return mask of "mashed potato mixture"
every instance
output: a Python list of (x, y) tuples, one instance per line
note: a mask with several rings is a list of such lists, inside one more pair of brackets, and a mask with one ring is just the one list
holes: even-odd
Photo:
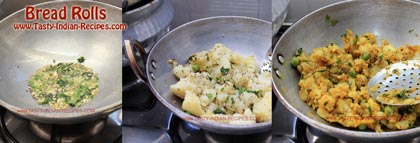
[(393, 106), (381, 104), (373, 99), (368, 93), (368, 88), (367, 84), (370, 78), (376, 74), (377, 72), (391, 64), (416, 58), (420, 50), (420, 45), (411, 46), (407, 45), (400, 48), (396, 48), (387, 41), (382, 39), (380, 46), (377, 42), (377, 38), (373, 33), (368, 33), (361, 35), (355, 35), (348, 29), (347, 32), (341, 36), (345, 47), (342, 49), (336, 44), (332, 43), (323, 47), (315, 48), (309, 56), (300, 49), (296, 52), (296, 56), (292, 58), (291, 65), (297, 68), (301, 75), (299, 83), (300, 90), (299, 97), (315, 110), (319, 116), (327, 121), (334, 123), (338, 123), (345, 127), (363, 130), (369, 129), (377, 132), (381, 132), (387, 130), (402, 130), (415, 127), (416, 118), (420, 112), (420, 106)]
[(380, 101), (384, 103), (395, 104), (401, 104), (405, 105), (416, 104), (420, 101), (420, 96), (418, 95), (413, 99), (412, 97), (411, 99), (409, 94), (411, 94), (417, 89), (413, 87), (414, 88), (408, 89), (393, 89), (380, 95), (376, 98)]
[(251, 124), (259, 122), (271, 121), (272, 111), (272, 94), (271, 73), (266, 71), (260, 72), (256, 61), (252, 55), (247, 57), (241, 55), (233, 52), (222, 44), (215, 44), (213, 48), (208, 51), (204, 51), (196, 53), (189, 57), (187, 65), (180, 65), (171, 59), (169, 62), (174, 65), (173, 72), (180, 80), (175, 84), (170, 86), (171, 92), (183, 100), (182, 109), (186, 112), (195, 116), (201, 117), (202, 119), (233, 124)]

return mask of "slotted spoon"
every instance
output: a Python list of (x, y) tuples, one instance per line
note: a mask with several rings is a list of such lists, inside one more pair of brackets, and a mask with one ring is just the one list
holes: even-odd
[[(384, 104), (391, 105), (399, 106), (412, 105), (419, 103), (419, 99), (414, 101), (416, 102), (408, 104), (398, 103), (393, 103), (387, 102), (380, 100), (378, 100), (378, 96), (382, 94), (389, 92), (394, 89), (404, 90), (408, 90), (415, 89), (414, 91), (408, 93), (408, 99), (415, 99), (417, 95), (420, 95), (419, 87), (420, 83), (420, 60), (409, 60), (407, 61), (395, 63), (383, 69), (378, 72), (369, 80), (368, 85), (368, 90), (370, 95), (376, 100)], [(394, 95), (387, 95), (390, 96), (396, 96)]]

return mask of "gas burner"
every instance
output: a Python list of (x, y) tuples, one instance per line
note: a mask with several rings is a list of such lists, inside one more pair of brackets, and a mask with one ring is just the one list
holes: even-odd
[(296, 124), (298, 121), (297, 117), (295, 116), (282, 105), (276, 97), (271, 101), (275, 101), (273, 105), (276, 105), (271, 109), (273, 109), (273, 113), (272, 118), (275, 119), (272, 124), (272, 131), (273, 143), (295, 143), (296, 137), (297, 137), (296, 128)]
[[(308, 125), (302, 121), (300, 120), (298, 120), (296, 124), (297, 135), (296, 139), (297, 143), (350, 143), (347, 141), (341, 140), (337, 138), (331, 136), (319, 130)], [(401, 143), (399, 142), (410, 143), (419, 143), (420, 141), (420, 137), (417, 138), (413, 138), (403, 141), (400, 140), (395, 142)], [(352, 142), (351, 143), (355, 143), (356, 142)]]
[(242, 143), (246, 142), (253, 143), (271, 143), (272, 141), (271, 131), (263, 133), (254, 134), (246, 135), (229, 135), (213, 133), (205, 131), (204, 130), (204, 135), (207, 142), (210, 143), (219, 143), (223, 142), (236, 143)]
[(48, 140), (56, 142), (80, 142), (85, 140), (88, 138), (98, 134), (103, 129), (106, 124), (106, 119), (98, 119), (98, 120), (90, 122), (80, 124), (72, 125), (56, 125), (44, 124), (31, 121), (29, 121), (29, 126), (33, 133), (34, 133), (39, 137), (44, 140)]
[(141, 110), (137, 111), (133, 110), (125, 111), (124, 109), (123, 142), (135, 142), (140, 140), (146, 142), (162, 142), (185, 143), (195, 143), (199, 142), (204, 143), (242, 142), (262, 143), (266, 143), (271, 142), (271, 131), (263, 133), (247, 135), (233, 135), (219, 134), (206, 131), (199, 128), (193, 125), (188, 122), (182, 120), (176, 116), (167, 108), (162, 104), (160, 102), (156, 102), (151, 110)]
[(270, 131), (263, 133), (244, 135), (236, 135), (220, 134), (203, 130), (187, 122), (180, 120), (179, 121), (181, 122), (173, 124), (178, 125), (178, 133), (183, 143), (194, 143), (198, 142), (215, 143), (244, 143), (248, 142), (253, 143), (270, 143), (272, 142), (271, 135), (271, 131)]
[(126, 111), (131, 110), (136, 111), (151, 110), (154, 105), (156, 101), (156, 99), (153, 94), (149, 89), (148, 86), (139, 82), (135, 82), (124, 86), (123, 93), (123, 109)]
[[(172, 112), (159, 102), (154, 103), (156, 104), (148, 104), (149, 108), (138, 108), (141, 106), (135, 106), (127, 108), (124, 105), (123, 110), (123, 142), (136, 142), (140, 141), (147, 142), (172, 142), (172, 137), (169, 131), (172, 125), (171, 122), (177, 123), (177, 121), (171, 121), (176, 119), (171, 117), (173, 116)], [(129, 96), (133, 96), (133, 100), (135, 95), (127, 95), (125, 91), (123, 95), (125, 97)], [(138, 94), (139, 96), (144, 95), (138, 93), (144, 93), (144, 89), (142, 92), (132, 92)], [(146, 107), (145, 105), (142, 107)]]
[(173, 114), (172, 111), (156, 100), (152, 93), (148, 90), (146, 85), (139, 83), (138, 84), (134, 84), (124, 90), (123, 93), (124, 99), (123, 116), (123, 142), (135, 142), (140, 140), (146, 142), (162, 142), (185, 143), (190, 143), (205, 142), (209, 143), (226, 142), (243, 142), (262, 143), (271, 142), (271, 131), (263, 133), (247, 135), (230, 135), (213, 133), (201, 129), (188, 122), (182, 120)]
[(44, 124), (31, 121), (28, 120), (15, 115), (3, 108), (1, 108), (1, 123), (2, 137), (3, 141), (8, 142), (14, 143), (23, 142), (29, 142), (46, 143), (50, 142), (54, 143), (83, 142), (105, 142), (103, 143), (121, 142), (121, 137), (122, 133), (121, 128), (121, 115), (122, 111), (118, 110), (110, 114), (107, 119), (99, 119), (95, 121), (74, 125), (56, 125)]
[(325, 142), (332, 143), (348, 143), (345, 141), (343, 141), (331, 136), (330, 136), (319, 130), (307, 125), (307, 124), (300, 120), (298, 120), (296, 124), (297, 136), (296, 140), (297, 140), (298, 143), (321, 143)]

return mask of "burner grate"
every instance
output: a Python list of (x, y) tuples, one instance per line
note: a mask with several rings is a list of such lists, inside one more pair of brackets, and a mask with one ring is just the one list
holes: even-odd
[[(63, 129), (63, 125), (55, 125), (37, 124), (28, 120), (14, 115), (1, 106), (0, 109), (0, 119), (1, 123), (0, 125), (1, 137), (4, 142), (11, 143), (28, 142), (47, 143), (51, 143), (72, 142), (75, 140), (86, 142), (105, 142), (103, 143), (121, 142), (121, 122), (118, 116), (123, 111), (118, 110), (110, 114), (107, 119), (103, 119), (100, 123), (102, 125), (95, 124), (93, 128), (89, 129), (91, 126), (80, 125), (76, 127), (68, 125), (64, 128)], [(69, 134), (64, 131), (71, 130), (68, 128), (73, 128), (73, 130), (78, 128), (85, 131), (93, 129), (97, 132), (91, 132), (91, 134), (86, 136), (86, 134), (80, 135), (75, 134), (76, 132)], [(39, 132), (34, 132), (34, 128), (37, 128)]]

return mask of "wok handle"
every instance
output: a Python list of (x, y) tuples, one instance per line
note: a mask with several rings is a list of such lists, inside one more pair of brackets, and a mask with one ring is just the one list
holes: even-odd
[(139, 79), (143, 82), (147, 84), (148, 83), (147, 76), (145, 73), (145, 69), (142, 69), (138, 64), (134, 56), (134, 54), (132, 48), (133, 47), (140, 53), (140, 57), (143, 59), (144, 63), (141, 64), (145, 65), (146, 64), (147, 54), (145, 50), (138, 41), (134, 40), (130, 41), (131, 40), (124, 40), (126, 53), (128, 57), (130, 64), (131, 67), (134, 72)]

